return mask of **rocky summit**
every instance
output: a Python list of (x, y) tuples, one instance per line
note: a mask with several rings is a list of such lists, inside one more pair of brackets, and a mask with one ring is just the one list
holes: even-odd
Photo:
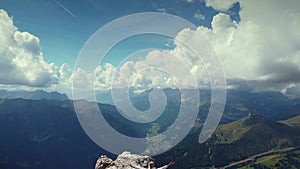
[(144, 156), (136, 154), (133, 154), (129, 152), (125, 151), (119, 155), (118, 156), (114, 161), (106, 156), (104, 155), (100, 156), (96, 163), (95, 168), (96, 169), (126, 169), (131, 168), (130, 165), (145, 168), (147, 168), (149, 162), (154, 160), (149, 156)]

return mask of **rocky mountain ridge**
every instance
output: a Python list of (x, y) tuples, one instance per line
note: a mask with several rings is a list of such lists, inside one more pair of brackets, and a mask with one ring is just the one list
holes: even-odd
[(106, 156), (105, 155), (101, 155), (97, 161), (95, 167), (95, 169), (126, 169), (131, 168), (130, 165), (142, 168), (147, 168), (149, 162), (154, 160), (149, 156), (145, 156), (136, 154), (133, 154), (127, 151), (126, 151), (117, 156), (119, 157), (117, 157), (114, 161)]
[(65, 100), (69, 100), (68, 96), (65, 94), (60, 93), (55, 91), (49, 92), (43, 90), (27, 91), (14, 91), (0, 90), (0, 98), (7, 99), (16, 99), (20, 98), (24, 99), (35, 100), (47, 99), (48, 100), (58, 100), (62, 101)]

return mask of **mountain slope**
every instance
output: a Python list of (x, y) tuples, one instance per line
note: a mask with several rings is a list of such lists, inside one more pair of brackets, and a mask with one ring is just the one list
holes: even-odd
[(292, 118), (282, 121), (281, 122), (288, 125), (293, 127), (300, 128), (300, 115), (299, 115), (297, 116), (296, 116)]
[[(73, 107), (73, 102), (69, 100), (62, 101), (42, 99), (42, 100), (10, 99), (0, 99), (0, 131), (1, 135), (0, 144), (0, 168), (21, 169), (65, 169), (69, 168), (82, 169), (92, 168), (100, 154), (105, 154), (113, 158), (115, 156), (107, 152), (94, 143), (86, 134), (81, 127), (79, 123)], [(116, 107), (105, 104), (98, 104), (106, 121), (117, 131), (127, 136), (136, 137), (144, 137), (149, 131), (154, 124), (144, 124), (134, 123), (125, 118), (117, 111)], [(80, 115), (88, 117), (92, 112), (86, 112)], [(157, 125), (161, 120), (157, 119)], [(81, 102), (87, 102), (83, 100)]]
[[(300, 99), (292, 99), (281, 93), (277, 92), (254, 92), (243, 90), (227, 90), (226, 97), (226, 103), (222, 119), (221, 118), (220, 124), (224, 124), (228, 123), (233, 122), (247, 116), (251, 110), (255, 110), (262, 113), (265, 116), (270, 119), (278, 121), (279, 120), (284, 120), (296, 116), (300, 114), (299, 107), (300, 109)], [(200, 96), (199, 105), (200, 104), (198, 118), (199, 117), (198, 123), (203, 123), (205, 120), (209, 111), (211, 99), (211, 90), (199, 89)], [(138, 94), (132, 96), (132, 102), (135, 107), (140, 110), (146, 110), (150, 107), (149, 102), (149, 95), (152, 90), (148, 90)], [(181, 96), (181, 90), (167, 88), (162, 90), (167, 97), (168, 101), (168, 105), (166, 106), (174, 107), (175, 104), (178, 108), (178, 105), (182, 103), (180, 102)]]
[(279, 149), (287, 147), (291, 147), (299, 145), (300, 141), (300, 130), (284, 124), (267, 119), (263, 116), (256, 113), (252, 113), (247, 117), (236, 122), (222, 126), (218, 128), (213, 136), (209, 141), (210, 146), (212, 147), (210, 151), (212, 163), (218, 165), (222, 165), (224, 163), (241, 159), (245, 158), (249, 156), (267, 151), (273, 149)]
[[(71, 101), (39, 100), (34, 100), (14, 99), (10, 100), (6, 99), (2, 100), (0, 98), (0, 131), (1, 135), (0, 144), (0, 168), (27, 169), (64, 169), (69, 168), (84, 169), (93, 168), (95, 161), (100, 154), (113, 155), (103, 150), (90, 140), (81, 127), (73, 110), (73, 105)], [(117, 129), (122, 129), (124, 133), (132, 133), (133, 131), (127, 126), (113, 117), (107, 112), (113, 112), (115, 107), (107, 105), (102, 107), (103, 112), (110, 122), (118, 122)]]
[(252, 112), (249, 116), (235, 122), (219, 126), (209, 140), (202, 144), (198, 144), (197, 139), (198, 135), (194, 133), (190, 135), (177, 146), (170, 151), (157, 158), (163, 161), (170, 160), (181, 163), (182, 162), (184, 164), (177, 164), (175, 168), (199, 168), (215, 166), (223, 166), (235, 161), (239, 161), (248, 157), (274, 149), (279, 149), (289, 147), (295, 147), (300, 145), (300, 129), (289, 126), (285, 124), (270, 120), (264, 116), (256, 112)]
[[(262, 115), (254, 111), (253, 111), (247, 117), (232, 123), (221, 126), (217, 129), (214, 135), (216, 140), (216, 143), (221, 144), (230, 144), (242, 139), (247, 139), (248, 135), (252, 137), (257, 135), (256, 134), (264, 135), (268, 135), (272, 134), (272, 137), (285, 138), (294, 139), (293, 134), (296, 134), (298, 130), (289, 126), (273, 121), (268, 119)], [(282, 132), (284, 131), (290, 131), (288, 132)], [(254, 138), (257, 140), (260, 138)]]

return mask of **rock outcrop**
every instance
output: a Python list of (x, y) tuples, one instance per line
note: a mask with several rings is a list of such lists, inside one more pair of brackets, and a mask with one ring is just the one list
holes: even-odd
[(252, 111), (248, 114), (248, 118), (255, 119), (265, 119), (265, 116), (260, 113), (256, 111)]
[(103, 155), (99, 157), (95, 166), (95, 169), (125, 169), (132, 168), (128, 165), (138, 166), (139, 167), (147, 168), (149, 162), (154, 160), (149, 156), (145, 156), (134, 154), (129, 153), (131, 152), (127, 152), (125, 151), (116, 158), (117, 159), (113, 161), (113, 160)]

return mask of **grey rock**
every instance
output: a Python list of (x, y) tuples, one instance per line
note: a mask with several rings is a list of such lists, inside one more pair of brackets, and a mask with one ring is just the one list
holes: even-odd
[(99, 157), (96, 164), (95, 169), (125, 169), (132, 168), (128, 165), (138, 166), (137, 167), (147, 168), (149, 162), (154, 160), (149, 156), (144, 156), (136, 154), (132, 154), (129, 152), (125, 151), (117, 157), (115, 161), (103, 155)]
[(113, 161), (113, 160), (104, 155), (101, 155), (97, 161), (96, 164), (95, 169), (104, 169), (110, 165)]

